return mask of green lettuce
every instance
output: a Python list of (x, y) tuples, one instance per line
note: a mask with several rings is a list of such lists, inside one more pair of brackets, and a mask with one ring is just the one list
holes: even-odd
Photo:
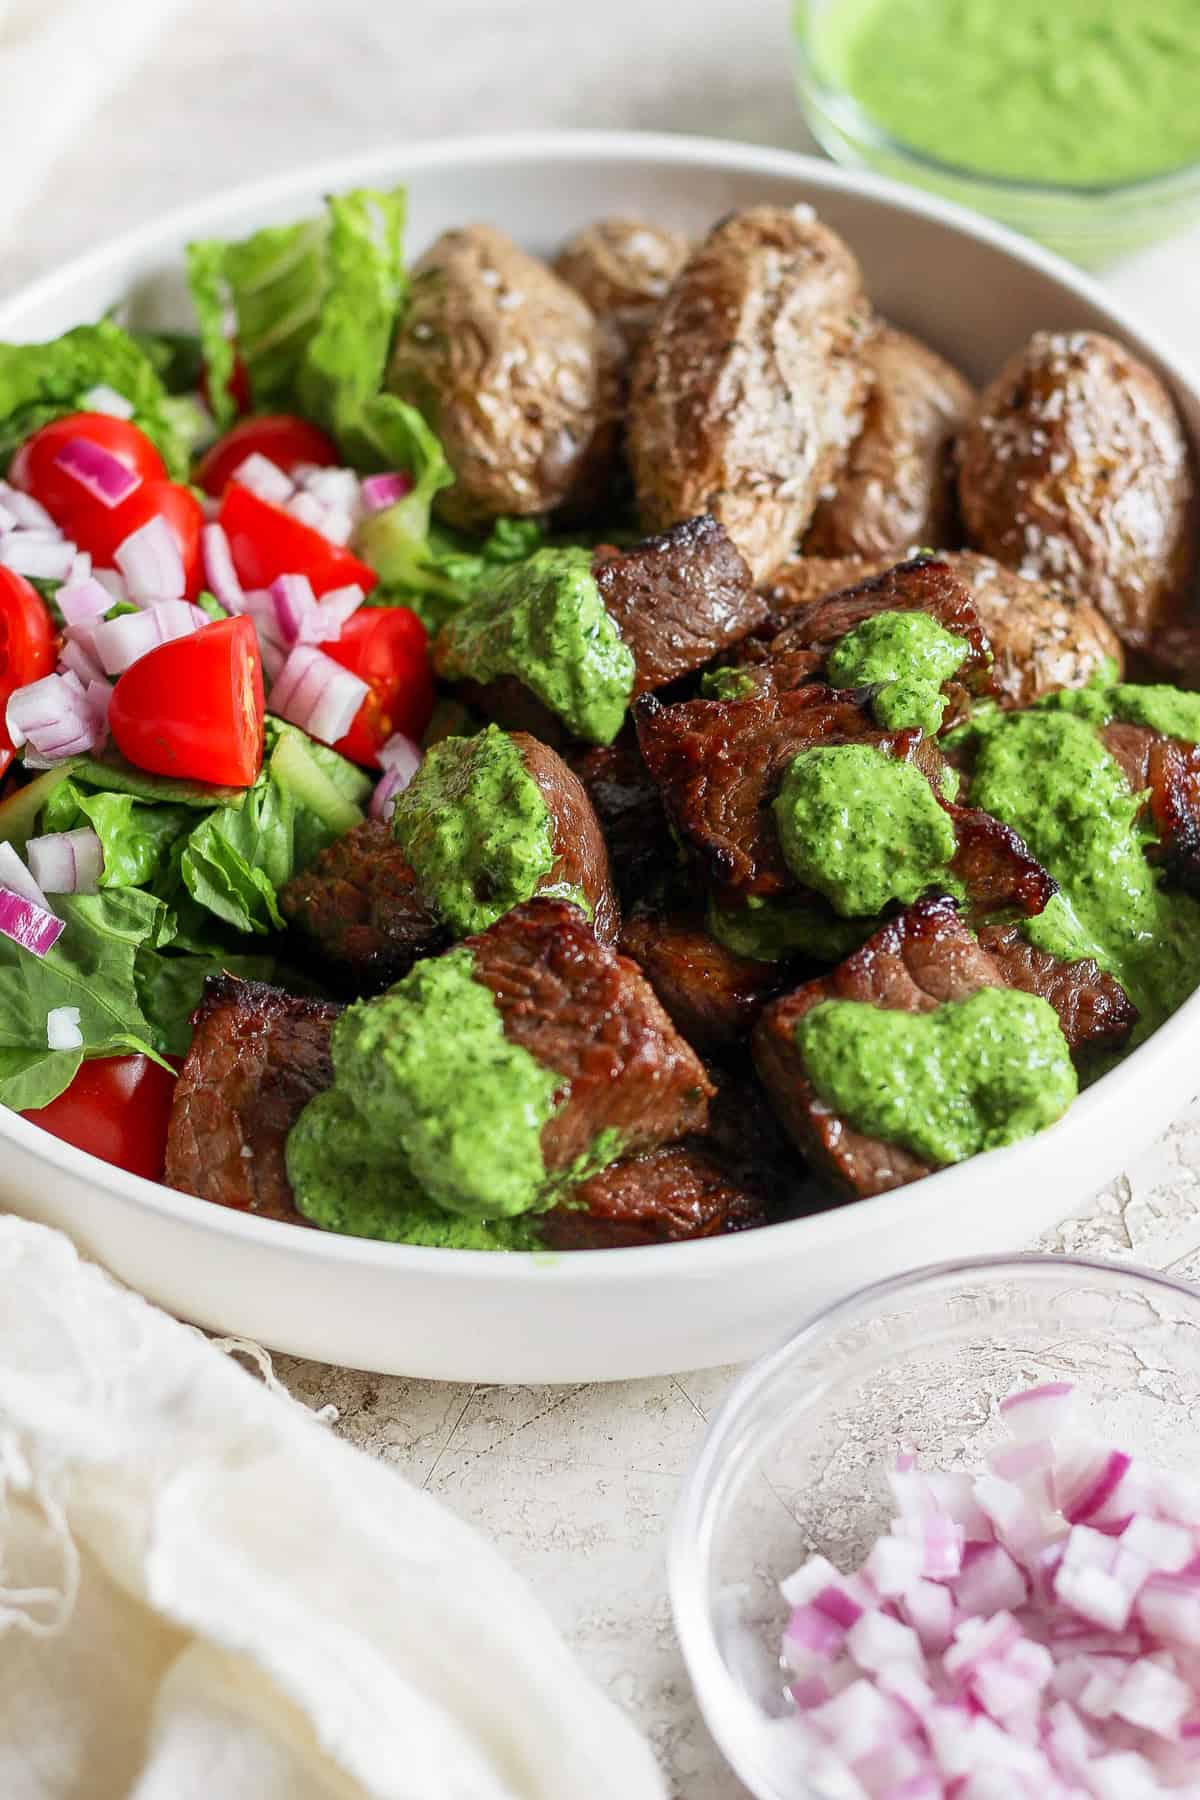
[[(55, 896), (54, 905), (66, 928), (53, 948), (41, 959), (7, 939), (0, 939), (0, 1102), (21, 1110), (46, 1105), (68, 1086), (84, 1057), (134, 1052), (160, 1056), (155, 1028), (142, 1008), (136, 976), (139, 956), (156, 950), (171, 934), (170, 912), (161, 900), (139, 889), (119, 889), (91, 895)], [(46, 1019), (58, 1007), (77, 1007), (83, 1046), (75, 1051), (48, 1052)]]
[(77, 327), (55, 339), (37, 344), (0, 343), (0, 466), (6, 466), (13, 453), (28, 436), (51, 420), (80, 409), (89, 390), (101, 384), (110, 387), (133, 405), (133, 421), (157, 444), (172, 477), (184, 479), (188, 472), (190, 444), (176, 402), (172, 401), (153, 362), (133, 337), (109, 318)]

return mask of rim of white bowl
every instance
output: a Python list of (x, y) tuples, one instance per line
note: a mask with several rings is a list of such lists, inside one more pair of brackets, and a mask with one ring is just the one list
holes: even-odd
[[(1078, 1097), (1062, 1120), (1032, 1138), (927, 1176), (903, 1189), (741, 1233), (680, 1243), (585, 1251), (510, 1253), (414, 1246), (312, 1230), (223, 1207), (128, 1173), (54, 1137), (20, 1115), (0, 1106), (0, 1134), (52, 1168), (195, 1230), (288, 1252), (298, 1258), (446, 1275), (452, 1266), (461, 1281), (523, 1285), (534, 1278), (571, 1284), (660, 1282), (669, 1270), (743, 1271), (785, 1249), (781, 1234), (803, 1238), (817, 1252), (859, 1235), (870, 1219), (903, 1206), (908, 1225), (926, 1211), (940, 1211), (946, 1184), (966, 1184), (982, 1163), (1016, 1183), (1037, 1178), (1047, 1137), (1080, 1135), (1109, 1105), (1113, 1087), (1154, 1089), (1154, 1072), (1175, 1058), (1200, 1024), (1199, 990), (1131, 1056)], [(409, 182), (459, 163), (520, 164), (530, 162), (696, 165), (795, 180), (821, 190), (863, 196), (989, 245), (1061, 285), (1104, 312), (1200, 403), (1200, 385), (1172, 349), (1069, 261), (966, 207), (873, 173), (850, 170), (807, 154), (700, 136), (616, 131), (532, 131), (395, 142), (220, 191), (109, 240), (0, 300), (0, 333), (12, 328), (13, 317), (54, 303), (62, 289), (102, 276), (115, 261), (134, 260), (174, 238), (212, 230), (231, 212), (273, 208), (290, 198), (385, 177)]]

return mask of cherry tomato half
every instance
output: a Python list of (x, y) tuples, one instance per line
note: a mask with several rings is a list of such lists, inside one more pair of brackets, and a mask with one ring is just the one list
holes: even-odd
[(378, 750), (397, 731), (419, 740), (428, 724), (434, 701), (434, 686), (426, 630), (417, 615), (406, 607), (362, 607), (349, 618), (339, 639), (321, 646), (331, 657), (365, 681), (371, 690), (345, 736), (334, 747), (344, 756), (364, 766), (379, 767)]
[(242, 420), (210, 447), (201, 459), (195, 471), (195, 482), (209, 494), (219, 498), (239, 466), (252, 454), (262, 455), (288, 474), (299, 464), (331, 466), (339, 462), (336, 448), (325, 434), (302, 418), (288, 414), (250, 416)]
[(152, 1179), (160, 1179), (164, 1168), (167, 1132), (175, 1084), (175, 1076), (142, 1054), (85, 1060), (67, 1089), (45, 1107), (28, 1111), (23, 1115), (58, 1138), (129, 1172)]
[(88, 551), (98, 568), (115, 568), (116, 551), (127, 537), (156, 516), (164, 519), (178, 545), (184, 566), (187, 598), (193, 599), (203, 586), (202, 532), (205, 521), (203, 507), (189, 488), (165, 479), (145, 482), (128, 499), (110, 510), (93, 500), (94, 511), (85, 518), (81, 514), (65, 527), (81, 549)]
[(78, 412), (53, 421), (38, 430), (20, 446), (12, 460), (8, 476), (13, 485), (26, 492), (47, 509), (66, 534), (86, 548), (74, 528), (76, 521), (90, 518), (93, 512), (111, 512), (56, 461), (60, 451), (72, 440), (82, 438), (111, 454), (145, 483), (165, 479), (167, 472), (161, 455), (149, 437), (131, 422), (101, 413)]
[(55, 665), (55, 631), (49, 612), (31, 583), (13, 571), (0, 567), (0, 775), (11, 765), (15, 753), (4, 725), (4, 713), (12, 691), (52, 672)]
[(252, 785), (261, 766), (265, 707), (262, 667), (254, 623), (245, 614), (204, 627), (189, 636), (169, 641), (144, 655), (117, 679), (108, 715), (112, 736), (121, 754), (138, 767), (155, 773), (237, 787)]
[(349, 551), (234, 481), (225, 490), (218, 519), (227, 533), (235, 569), (245, 589), (263, 589), (283, 574), (302, 574), (308, 578), (317, 597), (343, 585), (356, 584), (368, 592), (377, 582), (376, 572)]

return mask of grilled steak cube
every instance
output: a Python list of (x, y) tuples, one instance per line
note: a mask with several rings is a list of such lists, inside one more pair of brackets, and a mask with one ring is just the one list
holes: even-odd
[(1128, 1039), (1140, 1015), (1119, 981), (1089, 958), (1068, 963), (1029, 943), (1016, 924), (984, 926), (979, 932), (980, 944), (998, 966), (1007, 986), (1040, 996), (1055, 1008), (1064, 1036), (1073, 1053), (1089, 1050), (1119, 1049)]
[(165, 1183), (197, 1197), (273, 1219), (307, 1223), (295, 1209), (285, 1167), (284, 1152), (288, 1131), (310, 1099), (333, 1080), (328, 1037), (340, 1009), (333, 1004), (290, 995), (264, 984), (224, 975), (209, 980), (194, 1019), (194, 1037), (176, 1084), (167, 1139)]
[(543, 1231), (547, 1247), (559, 1250), (620, 1248), (721, 1235), (769, 1223), (769, 1214), (762, 1195), (743, 1183), (700, 1140), (661, 1147), (644, 1155), (614, 1164), (578, 1187), (570, 1200), (544, 1216)]
[(721, 945), (706, 929), (702, 917), (685, 913), (664, 913), (647, 909), (635, 913), (625, 921), (619, 948), (639, 964), (663, 1006), (687, 1041), (705, 1054), (720, 1053), (746, 1038), (762, 1005), (787, 983), (786, 966), (741, 956)]
[(299, 950), (299, 959), (314, 963), (326, 984), (350, 998), (380, 992), (407, 973), (416, 961), (445, 947), (450, 936), (434, 911), (419, 892), (415, 876), (386, 824), (368, 819), (324, 849), (310, 868), (296, 876), (281, 889), (278, 902)]
[(678, 859), (659, 792), (644, 763), (632, 733), (624, 733), (612, 746), (594, 746), (570, 760), (592, 804), (608, 847), (612, 872), (624, 905), (629, 906), (678, 869)]
[(659, 786), (668, 817), (722, 903), (737, 905), (753, 895), (765, 897), (797, 888), (783, 855), (770, 807), (789, 764), (802, 751), (823, 744), (866, 743), (897, 759), (913, 761), (932, 777), (940, 774), (944, 763), (934, 744), (915, 731), (881, 732), (866, 706), (850, 696), (814, 682), (795, 691), (740, 701), (695, 700), (668, 706), (648, 695), (637, 704), (636, 719), (640, 746), (647, 766)]
[(1116, 722), (1102, 729), (1101, 735), (1106, 748), (1119, 762), (1135, 794), (1149, 791), (1150, 819), (1158, 839), (1155, 854), (1165, 867), (1167, 880), (1200, 898), (1200, 746), (1171, 739), (1146, 727)]
[(531, 736), (520, 732), (512, 734), (525, 766), (541, 792), (552, 818), (554, 862), (547, 884), (581, 889), (591, 905), (593, 930), (600, 942), (607, 944), (615, 941), (619, 927), (619, 909), (611, 878), (609, 853), (599, 820), (582, 782), (555, 751)]
[(535, 900), (513, 910), (484, 932), (464, 941), (474, 954), (473, 978), (492, 990), (507, 1039), (524, 1047), (540, 1064), (562, 1076), (561, 1105), (542, 1131), (542, 1152), (548, 1173), (561, 1171), (592, 1151), (602, 1133), (612, 1134), (623, 1155), (637, 1154), (705, 1128), (713, 1087), (695, 1052), (681, 1038), (636, 964), (599, 944), (577, 908), (559, 901)]
[(655, 691), (696, 670), (737, 643), (767, 618), (767, 602), (753, 590), (748, 567), (723, 526), (710, 515), (701, 515), (623, 551), (602, 545), (596, 552), (592, 571), (607, 610), (636, 661), (635, 694)]

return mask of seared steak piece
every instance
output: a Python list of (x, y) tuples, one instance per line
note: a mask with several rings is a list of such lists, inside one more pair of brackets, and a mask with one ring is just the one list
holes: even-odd
[(858, 1196), (874, 1195), (906, 1184), (932, 1171), (930, 1166), (908, 1149), (869, 1136), (852, 1128), (820, 1099), (808, 1077), (794, 1034), (799, 1021), (812, 1008), (825, 1000), (846, 999), (911, 1013), (929, 1012), (943, 1002), (963, 1000), (984, 988), (1007, 985), (997, 964), (980, 945), (949, 898), (924, 899), (886, 925), (834, 970), (770, 1004), (760, 1016), (754, 1035), (755, 1062), (781, 1120), (796, 1143), (843, 1188)]
[(543, 1229), (546, 1246), (558, 1250), (620, 1248), (720, 1235), (769, 1223), (765, 1196), (744, 1185), (700, 1140), (661, 1148), (611, 1166), (578, 1187), (569, 1201), (544, 1216)]
[(1073, 1054), (1088, 1049), (1118, 1049), (1126, 1042), (1138, 1018), (1138, 1011), (1116, 978), (1100, 969), (1091, 958), (1066, 963), (1029, 943), (1016, 924), (984, 926), (979, 932), (980, 944), (997, 965), (1006, 985), (1044, 998), (1056, 1010), (1063, 1033)]
[(1167, 880), (1200, 898), (1200, 746), (1172, 739), (1143, 726), (1114, 722), (1103, 728), (1101, 735), (1105, 746), (1120, 764), (1135, 794), (1149, 790), (1150, 815), (1158, 840), (1151, 858), (1164, 864)]
[(1030, 917), (1041, 912), (1059, 887), (1013, 829), (987, 812), (942, 801), (956, 828), (957, 849), (950, 868), (966, 890), (969, 913), (974, 921), (1003, 910), (1014, 910)]
[(223, 975), (209, 979), (196, 1014), (193, 1040), (177, 1080), (169, 1125), (164, 1179), (167, 1185), (207, 1200), (274, 1219), (308, 1224), (293, 1205), (284, 1156), (287, 1133), (309, 1100), (333, 1081), (328, 1038), (340, 1008), (330, 1003), (293, 996), (266, 985)]
[(608, 846), (613, 876), (623, 903), (628, 907), (677, 866), (678, 859), (657, 787), (648, 772), (632, 732), (625, 732), (610, 746), (594, 746), (570, 760), (591, 802)]
[(511, 734), (523, 762), (545, 799), (553, 824), (553, 845), (555, 860), (546, 884), (580, 888), (591, 903), (593, 931), (602, 944), (614, 943), (619, 929), (619, 908), (612, 884), (608, 849), (597, 815), (580, 780), (555, 751), (522, 731)]
[(619, 948), (639, 964), (662, 1004), (686, 1040), (706, 1055), (726, 1050), (746, 1037), (763, 1003), (787, 984), (785, 965), (742, 957), (719, 944), (706, 929), (701, 915), (640, 910), (625, 921)]
[(879, 731), (866, 704), (814, 682), (794, 691), (739, 702), (696, 700), (668, 706), (647, 695), (636, 706), (636, 721), (643, 758), (660, 789), (669, 819), (723, 902), (737, 904), (754, 895), (768, 896), (797, 888), (784, 859), (770, 808), (787, 767), (800, 752), (820, 744), (867, 743), (898, 759), (912, 761), (934, 778), (944, 765), (935, 745), (913, 729), (890, 733)]
[(280, 889), (279, 908), (290, 925), (300, 960), (313, 963), (323, 982), (349, 998), (379, 993), (406, 974), (416, 961), (447, 946), (450, 934), (418, 890), (415, 876), (386, 824), (368, 819), (322, 851), (312, 866)]
[(593, 573), (606, 609), (635, 658), (637, 669), (635, 694), (654, 691), (699, 668), (740, 641), (767, 617), (767, 603), (753, 589), (748, 567), (722, 525), (706, 513), (622, 551), (600, 545), (595, 554)]
[(683, 1041), (635, 963), (599, 944), (577, 908), (565, 902), (537, 899), (512, 910), (485, 932), (464, 940), (475, 956), (473, 975), (494, 994), (507, 1039), (527, 1049), (541, 1064), (562, 1076), (562, 1105), (543, 1130), (542, 1147), (547, 1171), (560, 1171), (590, 1152), (601, 1132), (613, 1133), (623, 1155), (637, 1154), (705, 1128), (713, 1088), (695, 1052)]

